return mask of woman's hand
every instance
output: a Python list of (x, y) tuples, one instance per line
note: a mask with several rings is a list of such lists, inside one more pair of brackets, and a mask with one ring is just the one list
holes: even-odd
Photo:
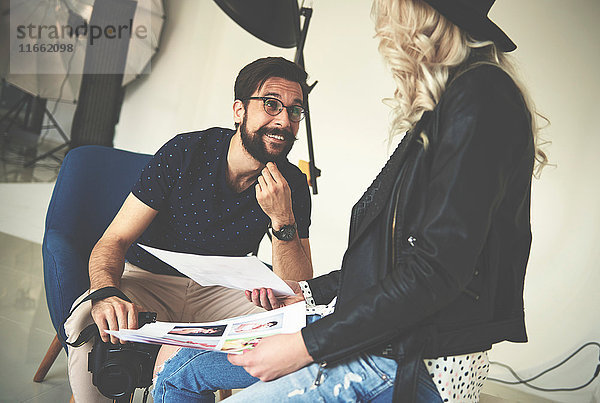
[(296, 295), (290, 296), (275, 296), (271, 288), (265, 288), (255, 289), (251, 291), (247, 290), (245, 292), (247, 299), (254, 304), (267, 310), (270, 310), (293, 304), (305, 300), (298, 282), (289, 280), (284, 280)]
[(293, 372), (313, 362), (313, 360), (306, 348), (300, 331), (292, 334), (283, 334), (266, 337), (260, 340), (256, 347), (250, 350), (245, 350), (241, 355), (228, 354), (228, 360), (234, 365), (241, 366), (251, 375), (265, 382), (273, 380)]

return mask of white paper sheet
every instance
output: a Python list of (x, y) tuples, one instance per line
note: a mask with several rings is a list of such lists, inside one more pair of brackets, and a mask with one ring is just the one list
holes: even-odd
[(275, 295), (295, 295), (290, 287), (255, 256), (234, 257), (216, 256), (205, 256), (182, 253), (163, 250), (144, 245), (137, 244), (142, 248), (179, 271), (199, 284), (205, 286), (211, 286), (215, 285), (244, 290), (251, 290), (255, 288), (271, 288)]
[(242, 316), (215, 322), (201, 323), (184, 323), (158, 322), (147, 324), (136, 330), (123, 329), (118, 331), (106, 331), (124, 341), (171, 345), (217, 351), (233, 354), (239, 354), (248, 349), (254, 348), (261, 339), (271, 335), (293, 333), (306, 326), (306, 309), (305, 302), (303, 301), (282, 308), (256, 314)]

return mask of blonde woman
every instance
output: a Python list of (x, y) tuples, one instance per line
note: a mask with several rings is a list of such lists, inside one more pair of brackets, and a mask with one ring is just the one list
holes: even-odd
[[(477, 402), (489, 365), (486, 351), (499, 341), (527, 342), (523, 311), (523, 282), (530, 249), (530, 191), (535, 162), (541, 167), (547, 159), (537, 145), (534, 114), (504, 55), (517, 47), (487, 16), (494, 0), (376, 0), (372, 8), (380, 50), (390, 67), (397, 87), (393, 101), (395, 116), (392, 134), (408, 132), (376, 179), (353, 208), (349, 244), (340, 270), (305, 282), (291, 283), (297, 297), (280, 302), (269, 290), (254, 290), (246, 294), (255, 304), (270, 309), (302, 299), (310, 305), (329, 304), (335, 309), (295, 334), (264, 337), (254, 350), (228, 358), (232, 364), (244, 368), (247, 374), (234, 372), (250, 386), (232, 397), (231, 401), (360, 401)], [(207, 355), (188, 366), (174, 363), (168, 373), (174, 374), (167, 383), (159, 380), (157, 388), (176, 399), (176, 390), (196, 390), (195, 401), (203, 401), (212, 384), (199, 374), (206, 375)], [(178, 362), (194, 362), (184, 352)]]

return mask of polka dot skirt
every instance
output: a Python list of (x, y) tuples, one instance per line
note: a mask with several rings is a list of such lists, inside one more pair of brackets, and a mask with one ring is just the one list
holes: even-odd
[(463, 403), (474, 402), (478, 402), (481, 390), (489, 370), (489, 361), (487, 352), (476, 353), (458, 356), (445, 357), (424, 360), (426, 367), (444, 402), (459, 402)]

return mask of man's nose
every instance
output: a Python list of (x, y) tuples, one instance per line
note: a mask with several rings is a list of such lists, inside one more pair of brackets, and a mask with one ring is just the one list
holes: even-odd
[(286, 108), (282, 108), (284, 109), (278, 114), (274, 117), (274, 123), (278, 126), (284, 128), (290, 128), (291, 126), (291, 122)]

